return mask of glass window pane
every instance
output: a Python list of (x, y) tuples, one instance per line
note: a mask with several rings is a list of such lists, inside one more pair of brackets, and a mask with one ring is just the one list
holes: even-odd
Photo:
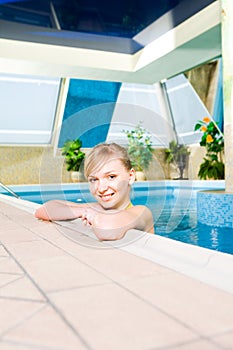
[(47, 144), (51, 142), (51, 139), (53, 128), (60, 83), (60, 79), (56, 78), (47, 78), (31, 76), (8, 75), (0, 74), (0, 103), (1, 107), (0, 122), (0, 144)]

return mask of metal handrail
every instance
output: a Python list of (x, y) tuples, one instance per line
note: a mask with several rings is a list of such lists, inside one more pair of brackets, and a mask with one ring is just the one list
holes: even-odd
[(0, 186), (5, 189), (5, 190), (11, 194), (15, 197), (20, 199), (20, 196), (15, 193), (15, 192), (5, 185), (0, 182)]

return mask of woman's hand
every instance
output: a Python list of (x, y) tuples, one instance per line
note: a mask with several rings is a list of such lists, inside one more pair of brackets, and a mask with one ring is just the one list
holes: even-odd
[(95, 216), (98, 214), (98, 210), (94, 209), (90, 207), (89, 207), (85, 208), (85, 209), (82, 214), (81, 219), (85, 225), (90, 226), (92, 226), (94, 221)]

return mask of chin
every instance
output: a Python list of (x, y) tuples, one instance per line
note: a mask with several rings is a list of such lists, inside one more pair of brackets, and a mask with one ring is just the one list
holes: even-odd
[(112, 199), (112, 200), (106, 202), (104, 201), (99, 201), (99, 204), (105, 209), (115, 209), (118, 205), (118, 201)]
[(103, 208), (106, 209), (110, 209), (114, 208), (115, 204), (114, 206), (114, 203), (108, 202), (102, 202), (100, 203)]

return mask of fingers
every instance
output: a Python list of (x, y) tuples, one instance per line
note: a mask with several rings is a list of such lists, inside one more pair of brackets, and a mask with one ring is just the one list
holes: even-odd
[(85, 210), (82, 215), (81, 219), (84, 225), (89, 226), (93, 225), (92, 224), (93, 219), (93, 215), (90, 214), (88, 210)]

